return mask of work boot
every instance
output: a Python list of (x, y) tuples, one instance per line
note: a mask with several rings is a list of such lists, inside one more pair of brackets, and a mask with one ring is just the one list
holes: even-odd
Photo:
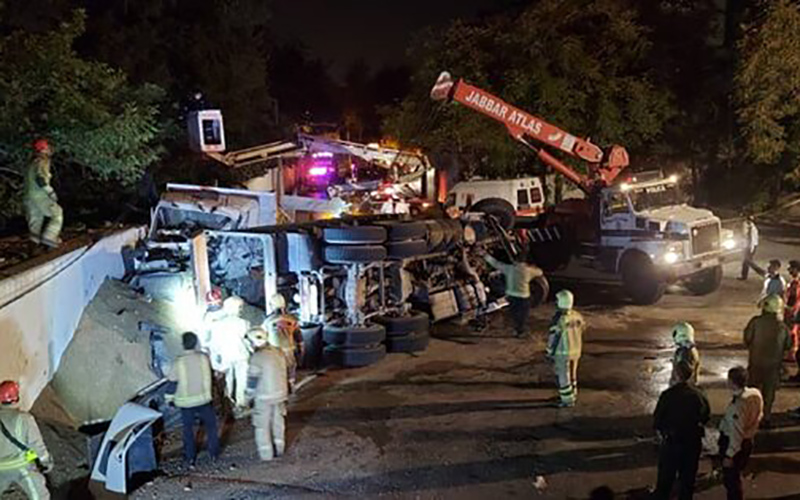
[(41, 239), (41, 243), (51, 248), (56, 248), (61, 245), (62, 241), (59, 237), (54, 238), (56, 239), (43, 238)]
[(43, 243), (42, 242), (41, 238), (38, 235), (34, 234), (30, 234), (29, 236), (29, 240), (38, 245), (39, 244)]

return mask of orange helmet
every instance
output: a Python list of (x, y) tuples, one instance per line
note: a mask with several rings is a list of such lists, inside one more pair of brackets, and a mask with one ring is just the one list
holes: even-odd
[(14, 381), (5, 381), (0, 384), (0, 404), (11, 404), (15, 403), (19, 401), (19, 384)]
[(48, 140), (44, 138), (41, 138), (36, 140), (33, 144), (34, 150), (37, 152), (43, 152), (49, 149), (49, 144)]

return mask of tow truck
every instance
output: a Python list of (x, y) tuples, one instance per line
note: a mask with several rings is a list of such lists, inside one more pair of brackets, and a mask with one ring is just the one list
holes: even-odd
[[(498, 97), (461, 79), (454, 81), (449, 72), (442, 72), (431, 90), (430, 97), (438, 101), (458, 103), (502, 123), (512, 138), (533, 151), (542, 162), (574, 183), (585, 194), (585, 198), (569, 199), (550, 207), (528, 225), (521, 238), (528, 254), (550, 276), (601, 282), (621, 282), (625, 291), (634, 303), (646, 305), (658, 302), (669, 284), (679, 282), (695, 295), (706, 295), (718, 289), (723, 277), (722, 263), (737, 252), (737, 244), (732, 231), (722, 228), (720, 219), (710, 211), (677, 202), (677, 177), (652, 174), (621, 175), (629, 165), (629, 155), (624, 147), (616, 144), (604, 149), (588, 140), (574, 135), (510, 104)], [(484, 211), (491, 211), (508, 227), (514, 224), (513, 208), (504, 199), (483, 200)], [(587, 175), (581, 174), (551, 153), (551, 148), (586, 164)]]

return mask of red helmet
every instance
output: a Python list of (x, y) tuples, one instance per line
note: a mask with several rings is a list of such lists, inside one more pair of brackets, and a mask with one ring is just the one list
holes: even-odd
[(206, 294), (206, 301), (208, 310), (214, 311), (220, 309), (223, 304), (223, 296), (222, 292), (220, 288), (215, 287)]
[(48, 140), (44, 138), (41, 138), (36, 140), (33, 144), (34, 150), (37, 152), (43, 152), (49, 149), (49, 144)]
[(5, 404), (11, 404), (15, 403), (19, 401), (19, 383), (12, 381), (5, 381), (0, 384), (0, 403)]

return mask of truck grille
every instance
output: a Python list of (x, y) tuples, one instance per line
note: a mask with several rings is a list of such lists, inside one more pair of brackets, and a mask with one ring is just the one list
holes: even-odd
[(720, 250), (720, 230), (717, 222), (705, 225), (695, 227), (691, 229), (693, 255), (697, 256)]

